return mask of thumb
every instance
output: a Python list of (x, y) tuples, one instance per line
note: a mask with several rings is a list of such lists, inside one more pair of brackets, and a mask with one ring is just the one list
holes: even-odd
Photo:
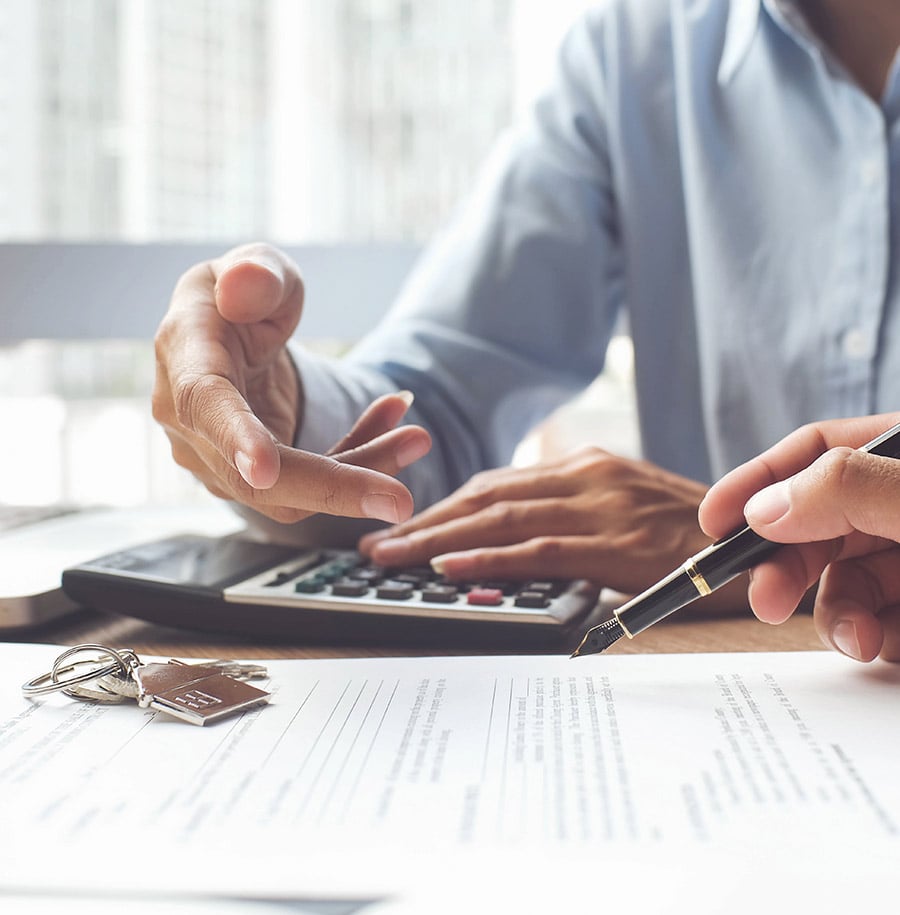
[(270, 320), (280, 321), (286, 319), (290, 322), (292, 331), (299, 320), (303, 302), (303, 287), (298, 268), (286, 255), (271, 246), (263, 245), (248, 245), (233, 249), (212, 263), (215, 280), (215, 303), (220, 315), (233, 324), (247, 324)]
[(842, 447), (826, 452), (807, 468), (791, 477), (762, 489), (746, 503), (744, 511), (748, 524), (766, 539), (787, 543), (813, 542), (844, 536), (855, 531), (900, 542), (900, 460)]

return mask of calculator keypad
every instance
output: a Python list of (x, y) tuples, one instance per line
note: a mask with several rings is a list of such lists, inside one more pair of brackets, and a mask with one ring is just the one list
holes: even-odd
[(297, 559), (225, 589), (225, 600), (242, 603), (259, 603), (395, 615), (427, 615), (451, 618), (476, 618), (504, 620), (518, 618), (532, 622), (563, 623), (585, 612), (597, 602), (597, 588), (583, 581), (550, 580), (461, 582), (448, 580), (428, 567), (386, 568), (375, 566), (355, 551), (337, 550), (318, 550), (298, 555)]

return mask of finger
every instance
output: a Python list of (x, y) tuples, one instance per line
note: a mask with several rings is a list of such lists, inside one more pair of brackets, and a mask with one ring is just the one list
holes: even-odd
[(760, 620), (772, 624), (780, 624), (790, 617), (797, 608), (808, 590), (817, 580), (840, 548), (840, 541), (825, 541), (796, 547), (788, 547), (780, 551), (771, 559), (751, 569), (748, 591), (748, 600), (753, 611)]
[[(249, 503), (252, 499), (254, 488), (249, 485), (239, 471), (224, 459), (215, 449), (202, 439), (195, 438), (190, 442), (168, 427), (165, 431), (169, 439), (173, 458), (178, 465), (187, 470), (194, 476), (214, 495), (221, 498)], [(301, 516), (282, 520), (299, 520)]]
[(277, 483), (268, 490), (254, 490), (211, 448), (196, 450), (177, 435), (169, 434), (173, 456), (177, 463), (189, 470), (214, 494), (240, 502), (282, 523), (291, 523), (317, 512), (353, 517), (365, 517), (395, 523), (412, 513), (412, 497), (406, 487), (387, 473), (396, 472), (397, 455), (410, 451), (412, 441), (427, 450), (431, 442), (426, 432), (416, 427), (406, 427), (388, 434), (381, 446), (382, 454), (376, 446), (364, 456), (356, 453), (355, 457), (372, 459), (381, 465), (373, 468), (352, 464), (335, 458), (313, 454), (277, 445), (284, 471)]
[(711, 537), (718, 538), (743, 523), (743, 507), (753, 494), (778, 481), (785, 479), (807, 467), (828, 449), (843, 446), (856, 448), (871, 440), (900, 419), (900, 414), (887, 414), (849, 420), (845, 419), (812, 424), (800, 428), (760, 455), (727, 474), (708, 491), (700, 506), (698, 515), (702, 529)]
[[(885, 633), (884, 622), (894, 626), (897, 620), (897, 607), (900, 603), (900, 548), (894, 547), (874, 554), (834, 563), (825, 571), (817, 594), (814, 611), (814, 619), (817, 630), (824, 643), (857, 660), (868, 661), (876, 657), (882, 649)], [(891, 640), (893, 648), (897, 646), (897, 633), (892, 629)]]
[[(538, 468), (504, 468), (478, 473), (453, 494), (420, 512), (404, 524), (385, 531), (377, 531), (362, 537), (358, 548), (366, 554), (374, 556), (375, 545), (388, 539), (396, 540), (446, 525), (459, 519), (469, 519), (494, 505), (509, 505), (518, 501), (561, 498), (572, 494), (576, 487), (572, 479), (549, 465)], [(421, 548), (416, 555), (425, 556)]]
[[(172, 411), (176, 428), (191, 432), (211, 446), (224, 463), (238, 472), (248, 485), (255, 489), (266, 489), (274, 485), (280, 474), (280, 459), (276, 444), (270, 432), (253, 412), (242, 396), (228, 379), (216, 374), (180, 374), (171, 385)], [(165, 425), (165, 420), (157, 414), (158, 419)]]
[(417, 426), (405, 426), (385, 433), (359, 446), (331, 456), (344, 463), (370, 468), (386, 474), (395, 475), (401, 470), (427, 454), (431, 448), (431, 438), (427, 431)]
[(883, 632), (883, 641), (881, 650), (878, 655), (885, 660), (895, 662), (900, 661), (900, 602), (884, 609), (879, 616)]
[(395, 428), (406, 414), (413, 401), (413, 394), (409, 390), (383, 395), (371, 403), (358, 419), (349, 433), (328, 451), (329, 456), (352, 450)]
[(785, 480), (767, 487), (756, 494), (746, 503), (745, 512), (748, 523), (765, 538), (781, 542), (801, 542), (841, 537), (856, 531), (896, 541), (900, 540), (900, 517), (896, 511), (897, 495), (900, 491), (900, 461), (847, 448), (835, 448), (818, 458), (806, 469)]
[(555, 499), (541, 500), (518, 500), (494, 503), (481, 511), (403, 535), (379, 540), (368, 540), (369, 555), (374, 562), (384, 565), (408, 565), (428, 562), (436, 555), (459, 551), (518, 543), (540, 535), (573, 535), (590, 532), (596, 525), (586, 523), (584, 518), (576, 512), (568, 511)]
[[(217, 260), (195, 266), (181, 277), (156, 338), (158, 394), (154, 400), (154, 415), (166, 413), (170, 399), (173, 423), (208, 439), (253, 488), (268, 488), (277, 479), (279, 464), (270, 433), (248, 406), (244, 396), (249, 380), (279, 353), (296, 326), (302, 310), (303, 286), (296, 266), (285, 255), (270, 246), (252, 245), (234, 249)], [(234, 324), (253, 325), (237, 335)]]
[(302, 312), (304, 290), (298, 266), (282, 252), (271, 246), (258, 244), (236, 247), (211, 263), (211, 272), (214, 279), (214, 300), (219, 314), (229, 322), (237, 324), (253, 324), (266, 321), (276, 323), (285, 339), (293, 332)]
[(369, 468), (345, 463), (328, 456), (315, 454), (277, 445), (281, 460), (282, 472), (276, 484), (268, 489), (249, 492), (251, 506), (274, 506), (307, 512), (320, 512), (339, 516), (373, 518), (395, 524), (409, 516), (413, 509), (413, 499), (407, 488), (393, 477)]
[(167, 431), (170, 442), (172, 455), (176, 464), (188, 471), (214, 496), (224, 499), (233, 499), (233, 494), (224, 488), (221, 481), (203, 460), (198, 453), (181, 438)]
[(451, 579), (474, 581), (492, 578), (506, 579), (585, 578), (608, 582), (608, 569), (598, 555), (597, 538), (587, 536), (563, 537), (538, 537), (514, 544), (468, 550), (436, 556), (431, 562), (435, 570)]

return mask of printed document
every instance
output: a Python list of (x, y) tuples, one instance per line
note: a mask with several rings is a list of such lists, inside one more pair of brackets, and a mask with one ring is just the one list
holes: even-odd
[[(830, 652), (753, 654), (482, 657), (268, 661), (271, 703), (202, 729), (134, 705), (93, 705), (57, 694), (32, 700), (21, 697), (20, 684), (50, 667), (58, 648), (2, 645), (0, 700), (0, 875), (5, 887), (89, 884), (91, 864), (102, 848), (104, 879), (137, 887), (165, 878), (199, 892), (371, 894), (402, 890), (412, 862), (428, 856), (447, 862), (456, 854), (584, 857), (598, 862), (648, 849), (670, 855), (726, 848), (753, 850), (774, 840), (796, 848), (830, 837), (845, 849), (900, 849), (900, 727), (900, 665), (859, 665)], [(222, 866), (238, 857), (241, 867)]]

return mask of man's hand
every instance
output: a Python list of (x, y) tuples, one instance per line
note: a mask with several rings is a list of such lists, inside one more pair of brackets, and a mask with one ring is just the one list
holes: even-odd
[(315, 512), (379, 519), (394, 523), (409, 517), (413, 509), (411, 493), (392, 475), (430, 450), (430, 440), (426, 430), (413, 426), (396, 428), (411, 402), (407, 394), (388, 395), (373, 403), (346, 437), (327, 455), (310, 454), (290, 447), (302, 417), (303, 395), (298, 377), (285, 345), (301, 318), (304, 292), (298, 269), (282, 252), (262, 244), (236, 248), (219, 259), (193, 267), (178, 281), (169, 310), (156, 336), (157, 369), (152, 411), (168, 435), (175, 461), (192, 472), (215, 495), (242, 503), (280, 522), (293, 522)]
[(758, 457), (729, 473), (711, 489), (700, 507), (700, 523), (715, 538), (745, 521), (762, 536), (773, 541), (792, 544), (752, 571), (748, 598), (757, 616), (765, 622), (781, 623), (791, 615), (809, 587), (819, 580), (814, 607), (815, 626), (824, 643), (858, 660), (869, 661), (878, 656), (900, 661), (900, 461), (854, 450), (900, 421), (900, 414), (816, 423), (803, 427)]
[(452, 495), (399, 526), (363, 537), (359, 547), (375, 561), (386, 565), (431, 562), (444, 574), (457, 579), (566, 577), (590, 579), (628, 594), (643, 590), (709, 542), (697, 525), (696, 512), (706, 487), (642, 461), (626, 460), (591, 446), (551, 463), (521, 469), (507, 468), (479, 473)]

